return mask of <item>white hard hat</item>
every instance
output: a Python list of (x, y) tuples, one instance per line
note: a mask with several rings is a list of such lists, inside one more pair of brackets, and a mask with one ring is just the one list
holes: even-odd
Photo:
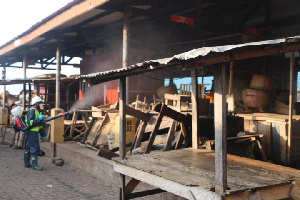
[(32, 98), (32, 102), (31, 105), (33, 105), (38, 102), (42, 102), (43, 100), (38, 96), (36, 96)]

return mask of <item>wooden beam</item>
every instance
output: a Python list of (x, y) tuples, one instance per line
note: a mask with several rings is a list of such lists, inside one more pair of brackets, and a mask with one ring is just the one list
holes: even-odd
[(155, 126), (150, 135), (149, 142), (148, 140), (148, 145), (147, 145), (145, 153), (150, 153), (151, 150), (156, 136), (163, 117), (166, 111), (167, 105), (163, 104), (161, 108), (161, 110), (157, 120), (155, 124)]
[(293, 112), (292, 114), (293, 106), (293, 88), (294, 82), (295, 64), (295, 52), (291, 52), (290, 61), (290, 83), (289, 100), (289, 114), (288, 131), (288, 136), (287, 157), (288, 164), (291, 164), (291, 157), (292, 139), (292, 120)]
[(165, 192), (164, 190), (160, 189), (151, 189), (153, 190), (148, 190), (140, 192), (133, 193), (128, 195), (126, 195), (126, 200), (133, 199), (146, 196), (151, 195), (157, 194), (160, 193)]
[(129, 182), (127, 184), (125, 190), (125, 195), (131, 194), (140, 182), (140, 181), (133, 178), (131, 178)]
[[(24, 49), (23, 52), (22, 57), (23, 55), (23, 60), (22, 64), (23, 70), (23, 79), (26, 79), (26, 75), (27, 59), (27, 49)], [(23, 108), (25, 111), (26, 105), (26, 83), (24, 83), (23, 86)]]
[(192, 86), (191, 98), (192, 106), (192, 144), (192, 148), (194, 149), (198, 149), (199, 147), (199, 138), (198, 123), (199, 119), (198, 121), (198, 81), (197, 68), (195, 68), (191, 70)]
[(222, 195), (225, 193), (227, 186), (227, 144), (226, 135), (227, 137), (226, 128), (226, 71), (226, 63), (224, 63), (216, 69), (214, 80), (215, 87), (214, 92), (215, 90), (214, 99), (214, 113), (215, 135), (215, 190), (218, 195)]
[(168, 151), (171, 150), (172, 144), (173, 141), (175, 137), (175, 133), (177, 124), (177, 121), (175, 120), (173, 120), (168, 132), (167, 136), (167, 140), (166, 144), (164, 148), (164, 151)]
[(142, 121), (137, 132), (136, 137), (135, 143), (134, 145), (134, 149), (140, 147), (141, 145), (143, 135), (145, 131), (146, 125), (147, 127), (147, 122), (143, 121)]
[(57, 38), (57, 42), (56, 59), (57, 64), (56, 67), (56, 85), (55, 102), (55, 106), (56, 108), (60, 108), (60, 81), (61, 65), (61, 47), (60, 38)]

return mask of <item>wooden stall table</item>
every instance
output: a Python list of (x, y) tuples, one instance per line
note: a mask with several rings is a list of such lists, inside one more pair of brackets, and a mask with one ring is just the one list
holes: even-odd
[[(220, 199), (214, 191), (215, 173), (215, 160), (214, 151), (202, 149), (193, 149), (189, 148), (187, 149), (175, 150), (166, 152), (158, 151), (147, 154), (129, 156), (125, 161), (118, 158), (114, 158), (114, 171), (132, 178), (125, 188), (126, 199), (129, 199), (156, 193), (166, 191), (188, 199)], [(300, 170), (298, 170), (265, 162), (232, 155), (228, 155), (227, 161), (228, 163), (228, 187), (225, 199), (252, 199), (255, 195), (260, 199), (266, 198), (270, 199), (282, 199), (290, 197), (295, 198), (299, 198), (299, 190)], [(160, 189), (145, 192), (131, 193), (140, 181), (144, 182)]]

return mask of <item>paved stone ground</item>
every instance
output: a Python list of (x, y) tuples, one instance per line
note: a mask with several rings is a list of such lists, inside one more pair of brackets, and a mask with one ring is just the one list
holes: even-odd
[(118, 189), (104, 182), (99, 181), (85, 173), (75, 169), (68, 165), (64, 165), (60, 167), (53, 165), (49, 157), (39, 157), (39, 165), (44, 167), (44, 171), (38, 171), (26, 168), (23, 165), (23, 156), (24, 150), (20, 150), (12, 148), (7, 145), (0, 145), (0, 199), (10, 199), (14, 200), (33, 199), (43, 200), (52, 199), (74, 199), (78, 200), (91, 199), (99, 199), (103, 200), (108, 199), (110, 200), (118, 198)]

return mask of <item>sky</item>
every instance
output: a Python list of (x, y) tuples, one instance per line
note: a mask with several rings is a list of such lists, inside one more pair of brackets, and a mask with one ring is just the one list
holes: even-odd
[[(1, 29), (0, 34), (0, 46), (8, 42), (30, 28), (32, 26), (46, 17), (50, 15), (59, 9), (67, 4), (73, 0), (0, 0), (0, 25)], [(7, 68), (6, 72), (6, 79), (23, 78), (23, 70), (15, 68)], [(35, 70), (27, 69), (26, 73), (28, 78), (43, 74), (55, 73), (57, 71), (49, 70)], [(62, 66), (61, 74), (67, 75), (68, 76), (74, 74), (79, 74), (80, 72), (79, 68), (74, 68), (71, 66)], [(6, 90), (7, 90), (12, 94), (19, 94), (23, 87), (22, 85), (13, 85), (9, 86), (6, 86)], [(3, 86), (0, 86), (0, 93), (4, 92), (3, 91)], [(21, 66), (21, 63), (17, 63), (16, 65)], [(2, 73), (2, 68), (0, 68), (0, 69)]]

